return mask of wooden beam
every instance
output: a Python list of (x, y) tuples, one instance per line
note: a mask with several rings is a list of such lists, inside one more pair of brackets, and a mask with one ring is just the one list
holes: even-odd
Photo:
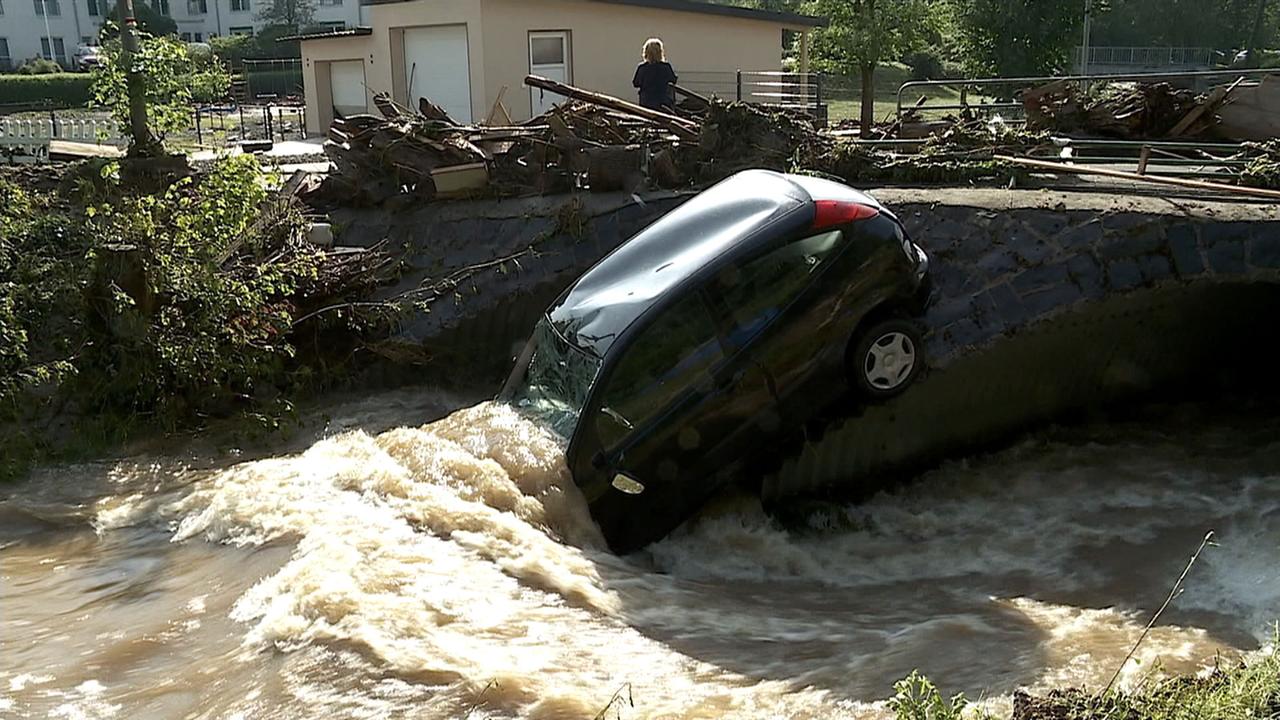
[(1001, 155), (996, 155), (993, 159), (1056, 173), (1103, 176), (1134, 181), (1211, 191), (1277, 200), (1280, 200), (1280, 191), (1170, 177), (1145, 175), (1102, 168), (1095, 168)]
[(615, 97), (582, 89), (539, 76), (530, 75), (525, 78), (525, 85), (542, 89), (583, 102), (603, 107), (648, 120), (678, 135), (691, 139), (697, 137), (699, 128), (697, 123), (670, 114), (640, 106)]
[(1203, 103), (1199, 104), (1184, 116), (1176, 126), (1169, 131), (1168, 137), (1178, 137), (1184, 133), (1198, 120), (1205, 114), (1218, 106), (1244, 81), (1244, 77), (1240, 77), (1228, 87), (1219, 87), (1214, 89)]

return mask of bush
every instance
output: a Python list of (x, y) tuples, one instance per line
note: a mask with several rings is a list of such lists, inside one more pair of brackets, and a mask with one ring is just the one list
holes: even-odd
[(946, 75), (942, 59), (935, 53), (931, 51), (917, 51), (909, 54), (903, 58), (903, 62), (910, 67), (910, 79), (914, 81), (945, 79)]
[(0, 75), (0, 96), (5, 103), (20, 104), (34, 104), (58, 108), (81, 107), (88, 105), (91, 98), (91, 89), (92, 77), (86, 73), (60, 73), (53, 74), (29, 75)]
[(62, 73), (63, 69), (58, 63), (50, 59), (36, 58), (27, 61), (16, 70), (17, 73), (23, 75), (36, 75)]

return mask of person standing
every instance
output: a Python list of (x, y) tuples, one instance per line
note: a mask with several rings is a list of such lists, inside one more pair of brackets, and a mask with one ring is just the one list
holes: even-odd
[(671, 85), (678, 79), (673, 67), (666, 61), (663, 42), (657, 38), (650, 38), (643, 46), (642, 55), (643, 61), (638, 65), (633, 80), (633, 86), (639, 90), (639, 104), (644, 107), (657, 110), (674, 111), (674, 90)]

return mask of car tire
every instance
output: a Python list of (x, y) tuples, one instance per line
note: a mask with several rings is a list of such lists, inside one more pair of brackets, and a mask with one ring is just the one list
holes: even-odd
[(862, 396), (878, 400), (895, 397), (907, 389), (918, 376), (923, 366), (922, 333), (916, 324), (904, 319), (894, 318), (878, 322), (866, 329), (855, 338), (849, 360), (849, 370), (855, 387)]

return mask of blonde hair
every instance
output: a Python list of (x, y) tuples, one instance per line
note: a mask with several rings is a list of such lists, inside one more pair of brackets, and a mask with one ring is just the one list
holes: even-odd
[(665, 60), (665, 54), (663, 42), (657, 38), (649, 38), (643, 46), (642, 55), (643, 60), (650, 62), (660, 62)]

